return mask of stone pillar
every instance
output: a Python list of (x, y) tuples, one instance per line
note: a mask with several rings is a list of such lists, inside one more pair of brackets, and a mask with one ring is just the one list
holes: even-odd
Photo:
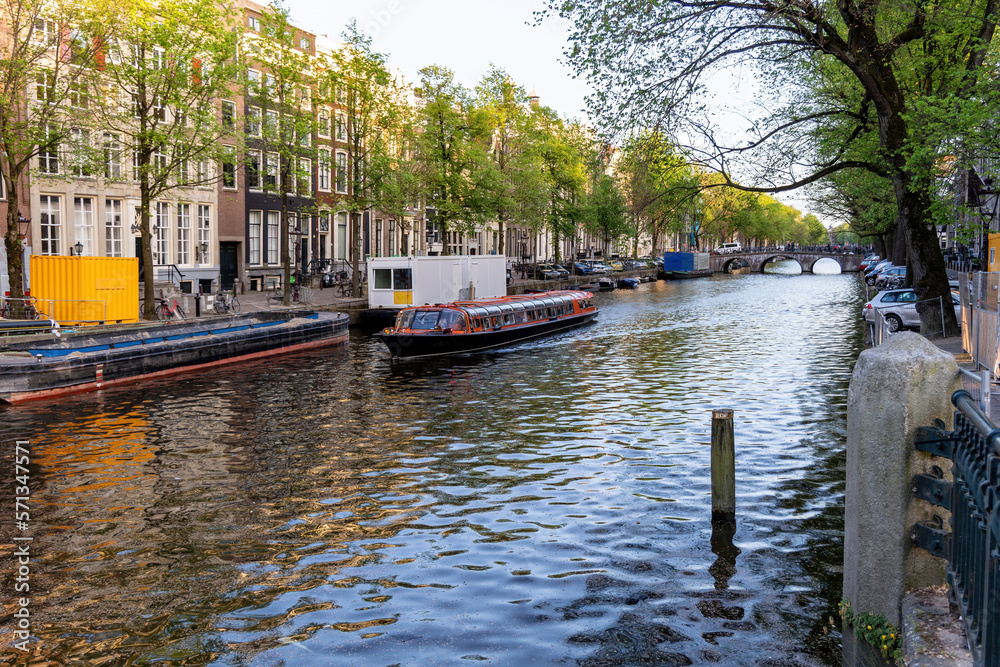
[(850, 601), (855, 612), (881, 613), (894, 625), (901, 626), (901, 600), (905, 590), (944, 583), (944, 561), (912, 545), (911, 531), (916, 522), (929, 521), (936, 512), (947, 522), (947, 512), (912, 497), (912, 476), (929, 471), (936, 463), (950, 476), (950, 462), (913, 449), (916, 430), (941, 418), (950, 429), (954, 410), (949, 398), (962, 385), (954, 356), (941, 350), (916, 333), (904, 332), (891, 336), (885, 344), (861, 353), (854, 370), (848, 394), (848, 431), (846, 480), (843, 595)]

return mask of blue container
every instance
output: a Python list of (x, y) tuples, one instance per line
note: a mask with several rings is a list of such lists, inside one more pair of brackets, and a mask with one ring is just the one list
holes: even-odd
[(694, 271), (694, 254), (689, 252), (666, 252), (664, 255), (664, 262), (663, 271)]

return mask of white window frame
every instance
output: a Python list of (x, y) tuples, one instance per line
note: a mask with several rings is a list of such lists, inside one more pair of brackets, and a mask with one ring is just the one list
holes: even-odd
[(280, 247), (279, 242), (281, 221), (280, 223), (280, 211), (268, 211), (266, 229), (267, 239), (265, 263), (269, 265), (277, 265), (280, 261)]
[(347, 119), (345, 114), (338, 112), (335, 117), (335, 139), (338, 141), (347, 141)]
[[(234, 147), (229, 146), (225, 147), (223, 160), (220, 166), (222, 170), (222, 186), (224, 190), (238, 190), (238, 171), (236, 163), (236, 156)], [(231, 168), (232, 176), (232, 184), (226, 184), (226, 175), (227, 167)]]
[(105, 254), (109, 257), (122, 257), (123, 247), (122, 248), (123, 228), (123, 201), (119, 199), (105, 199)]
[(235, 130), (236, 126), (236, 116), (237, 110), (235, 102), (227, 100), (222, 100), (220, 105), (222, 126), (224, 130)]
[(261, 31), (261, 22), (259, 17), (248, 15), (248, 27), (252, 30), (259, 32)]
[(307, 158), (298, 158), (298, 170), (296, 187), (298, 195), (303, 196), (311, 196), (314, 191), (314, 181), (312, 167), (312, 161)]
[(176, 264), (181, 265), (191, 265), (191, 205), (188, 203), (175, 203), (176, 213), (177, 229), (176, 238), (177, 242), (176, 249)]
[(263, 212), (259, 210), (252, 210), (248, 212), (248, 262), (250, 265), (257, 266), (261, 265), (261, 256), (263, 225)]
[(74, 196), (74, 238), (76, 242), (82, 244), (81, 256), (94, 256), (94, 198), (85, 196)]
[[(44, 174), (58, 175), (60, 173), (59, 158), (59, 144), (57, 143), (48, 150), (43, 150), (39, 147), (38, 157), (39, 173)], [(46, 127), (45, 137), (46, 139), (57, 132), (55, 126), (50, 124)]]
[(262, 137), (262, 119), (260, 107), (254, 106), (248, 106), (245, 113), (246, 131), (248, 136), (259, 138)]
[(323, 108), (318, 113), (318, 121), (317, 135), (320, 137), (329, 139), (331, 136), (331, 130), (330, 126), (331, 118), (331, 113), (329, 109)]
[(278, 192), (281, 186), (280, 161), (280, 157), (278, 153), (267, 153), (265, 167), (265, 185), (272, 192)]
[[(258, 150), (249, 150), (248, 155), (246, 181), (247, 188), (252, 191), (263, 191), (263, 186), (264, 173), (263, 156), (262, 151)], [(251, 169), (252, 164), (257, 169)]]
[(319, 191), (326, 192), (330, 192), (331, 184), (331, 176), (330, 176), (332, 164), (331, 157), (331, 151), (328, 149), (320, 149), (318, 153), (318, 179), (317, 186)]
[(200, 252), (201, 245), (204, 244), (207, 249), (201, 256), (200, 264), (211, 264), (212, 252), (211, 215), (212, 206), (205, 204), (198, 204), (197, 211), (198, 252)]
[(40, 195), (40, 216), (39, 220), (40, 228), (40, 255), (60, 255), (62, 234), (61, 207), (61, 195)]
[(152, 257), (154, 265), (163, 265), (170, 264), (169, 257), (169, 204), (165, 202), (154, 202), (153, 221), (153, 240)]
[(348, 157), (346, 152), (338, 151), (336, 154), (335, 188), (337, 193), (344, 194), (348, 193)]
[(122, 146), (118, 135), (113, 133), (105, 132), (103, 136), (104, 168), (104, 175), (106, 179), (118, 181), (122, 180)]
[(91, 178), (94, 176), (89, 154), (90, 142), (90, 131), (86, 129), (76, 128), (71, 128), (70, 132), (73, 158), (71, 168), (71, 175), (81, 178)]

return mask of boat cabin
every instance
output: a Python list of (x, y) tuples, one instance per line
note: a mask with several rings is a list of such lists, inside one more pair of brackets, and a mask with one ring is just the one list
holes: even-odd
[(449, 333), (476, 333), (531, 325), (595, 311), (591, 293), (563, 291), (514, 296), (490, 300), (468, 301), (408, 308), (399, 313), (392, 331), (397, 332), (424, 333), (434, 332)]

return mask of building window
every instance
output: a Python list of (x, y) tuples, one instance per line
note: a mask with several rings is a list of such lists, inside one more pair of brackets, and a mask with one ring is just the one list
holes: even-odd
[(300, 48), (303, 50), (309, 50), (311, 46), (311, 43), (309, 39), (305, 38), (301, 38), (300, 41)]
[(61, 223), (60, 196), (40, 195), (40, 250), (42, 255), (59, 255), (61, 244)]
[(109, 133), (104, 133), (103, 141), (104, 161), (104, 177), (110, 180), (121, 180), (122, 176), (122, 167), (121, 163), (122, 153), (122, 147), (118, 135)]
[(279, 127), (279, 117), (277, 112), (272, 110), (267, 110), (265, 113), (263, 130), (266, 137), (272, 139), (276, 138)]
[(222, 164), (222, 184), (224, 189), (237, 189), (237, 184), (235, 154), (233, 147), (226, 147)]
[(266, 262), (269, 264), (277, 264), (279, 261), (279, 245), (278, 245), (280, 221), (280, 212), (273, 211), (269, 211), (267, 218), (267, 229)]
[(106, 227), (106, 256), (111, 257), (122, 257), (122, 242), (123, 224), (122, 201), (114, 199), (106, 199), (106, 217), (105, 221)]
[(330, 188), (331, 181), (330, 177), (331, 159), (331, 154), (329, 150), (321, 149), (318, 154), (318, 190), (328, 192)]
[(318, 122), (317, 133), (319, 137), (328, 138), (330, 137), (330, 111), (323, 109), (318, 113)]
[(280, 185), (279, 172), (279, 155), (276, 153), (268, 153), (266, 158), (265, 185), (270, 192), (275, 192)]
[(88, 130), (72, 128), (71, 133), (73, 161), (71, 170), (73, 175), (80, 177), (89, 177), (93, 176), (93, 172), (90, 157), (90, 134)]
[(222, 125), (225, 130), (233, 130), (235, 126), (236, 106), (234, 102), (228, 101), (222, 101), (221, 106), (221, 111)]
[(248, 248), (249, 253), (248, 262), (252, 265), (258, 265), (261, 263), (262, 219), (262, 211), (249, 211), (249, 225)]
[(7, 199), (6, 194), (6, 186), (5, 179), (0, 175), (0, 201)]
[(169, 207), (167, 203), (163, 202), (156, 202), (155, 207), (153, 223), (153, 242), (152, 255), (153, 263), (157, 265), (165, 265), (169, 263), (168, 256), (169, 224)]
[(261, 137), (261, 112), (260, 108), (251, 106), (246, 108), (246, 128), (248, 136), (257, 137)]
[(71, 107), (79, 109), (87, 109), (89, 106), (89, 96), (87, 84), (81, 81), (75, 81), (69, 85), (69, 101)]
[(395, 256), (396, 253), (395, 248), (396, 225), (394, 220), (390, 220), (388, 223), (388, 256)]
[(58, 34), (56, 22), (42, 18), (34, 18), (34, 30), (32, 35), (32, 39), (35, 43), (50, 46), (57, 44)]
[(261, 31), (261, 23), (259, 18), (254, 16), (248, 16), (248, 25), (250, 29), (259, 32)]
[(152, 156), (153, 167), (159, 175), (163, 174), (167, 168), (168, 156), (164, 151), (164, 147), (161, 145), (154, 149)]
[(263, 186), (262, 180), (261, 163), (262, 156), (261, 151), (257, 150), (248, 151), (247, 176), (247, 189), (260, 191)]
[(300, 196), (311, 196), (313, 193), (313, 184), (312, 161), (306, 158), (299, 158), (299, 162), (297, 190)]
[(190, 165), (189, 161), (185, 159), (180, 161), (178, 165), (177, 179), (177, 183), (181, 185), (185, 185), (190, 183)]
[(167, 108), (162, 96), (157, 95), (152, 98), (152, 114), (155, 119), (161, 122), (166, 122), (167, 114)]
[(347, 141), (346, 122), (345, 114), (338, 113), (336, 115), (335, 138), (339, 141)]
[(212, 245), (211, 238), (211, 206), (199, 203), (198, 208), (198, 236), (199, 252), (201, 252), (201, 264), (211, 264), (211, 249)]
[(39, 165), (39, 172), (45, 174), (59, 174), (58, 141), (58, 131), (54, 125), (48, 125), (45, 136), (40, 144), (38, 157)]
[(337, 161), (336, 170), (336, 191), (339, 193), (347, 193), (347, 154), (339, 151), (336, 156)]
[(36, 73), (35, 77), (36, 87), (36, 101), (41, 104), (47, 103), (51, 104), (55, 102), (55, 94), (56, 80), (54, 71), (47, 70), (43, 70)]
[(308, 126), (304, 127), (298, 127), (299, 147), (307, 148), (311, 146), (311, 130)]
[(337, 240), (336, 257), (339, 259), (347, 259), (347, 212), (342, 211), (337, 213), (337, 233), (336, 242)]
[(383, 219), (375, 219), (375, 248), (374, 254), (377, 258), (382, 256), (382, 241)]
[(74, 197), (74, 214), (75, 236), (76, 242), (83, 245), (80, 255), (91, 256), (94, 254), (93, 239), (93, 199), (89, 197)]
[(176, 263), (182, 265), (190, 264), (190, 204), (185, 203), (181, 203), (176, 205), (177, 211), (177, 248)]

